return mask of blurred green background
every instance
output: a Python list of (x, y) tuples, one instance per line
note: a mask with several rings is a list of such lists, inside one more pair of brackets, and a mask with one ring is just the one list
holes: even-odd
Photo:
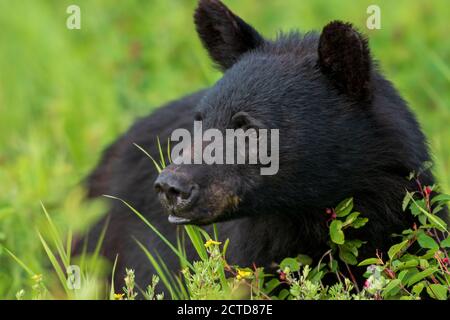
[[(135, 0), (123, 1), (97, 0), (0, 0), (0, 298), (13, 298), (18, 290), (30, 284), (29, 275), (5, 252), (7, 247), (36, 272), (43, 272), (49, 264), (35, 230), (46, 230), (40, 201), (44, 204), (63, 233), (83, 231), (102, 214), (102, 203), (83, 203), (83, 190), (79, 184), (96, 163), (103, 149), (131, 124), (136, 117), (147, 114), (162, 103), (214, 83), (221, 76), (213, 68), (195, 33), (192, 16), (196, 0)], [(298, 28), (303, 31), (322, 28), (329, 20), (338, 19), (352, 22), (370, 37), (371, 49), (388, 78), (392, 80), (415, 112), (428, 138), (436, 163), (434, 171), (443, 189), (450, 192), (450, 44), (449, 37), (450, 6), (447, 0), (420, 1), (262, 0), (225, 0), (226, 4), (268, 37), (274, 37), (277, 31)], [(81, 6), (81, 30), (67, 30), (66, 25), (66, 9), (71, 3)], [(375, 3), (381, 7), (381, 30), (366, 30), (367, 6)]]

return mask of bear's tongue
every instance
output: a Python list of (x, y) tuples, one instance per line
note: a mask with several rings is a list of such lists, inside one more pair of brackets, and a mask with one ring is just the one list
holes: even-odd
[(175, 224), (188, 224), (191, 220), (187, 218), (180, 217), (173, 215), (169, 215), (168, 220), (170, 223)]

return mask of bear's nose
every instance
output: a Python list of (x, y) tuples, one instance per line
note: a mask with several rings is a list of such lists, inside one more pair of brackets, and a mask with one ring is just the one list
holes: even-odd
[(198, 185), (187, 180), (172, 173), (170, 174), (165, 174), (161, 173), (158, 177), (154, 184), (155, 191), (159, 194), (159, 197), (162, 204), (170, 213), (176, 214), (189, 209), (197, 199), (199, 191)]

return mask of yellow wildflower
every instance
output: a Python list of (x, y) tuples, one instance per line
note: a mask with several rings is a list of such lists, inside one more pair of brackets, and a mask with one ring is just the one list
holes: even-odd
[(120, 294), (116, 293), (114, 295), (114, 300), (123, 300), (124, 294)]
[(220, 245), (221, 243), (222, 242), (215, 241), (211, 239), (209, 239), (209, 241), (208, 239), (204, 245), (207, 249), (208, 248), (214, 245)]
[(236, 276), (237, 280), (247, 279), (251, 277), (253, 273), (251, 271), (243, 269), (237, 269), (237, 274)]

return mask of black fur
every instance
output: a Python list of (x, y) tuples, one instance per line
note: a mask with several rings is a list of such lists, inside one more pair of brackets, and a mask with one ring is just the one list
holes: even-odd
[[(89, 196), (94, 197), (107, 194), (123, 198), (139, 211), (174, 243), (178, 227), (169, 224), (152, 186), (158, 174), (147, 157), (132, 144), (137, 143), (157, 158), (156, 136), (164, 142), (175, 128), (192, 129), (194, 114), (201, 114), (205, 128), (214, 127), (222, 130), (231, 126), (233, 114), (244, 112), (267, 128), (280, 128), (280, 170), (276, 176), (260, 176), (258, 168), (250, 166), (201, 166), (187, 170), (195, 177), (197, 170), (206, 176), (204, 188), (215, 186), (227, 187), (240, 198), (239, 206), (227, 213), (218, 226), (221, 239), (231, 238), (228, 254), (229, 262), (249, 267), (252, 263), (267, 267), (285, 257), (303, 253), (318, 259), (327, 249), (328, 233), (325, 210), (347, 197), (354, 197), (356, 209), (369, 219), (368, 225), (349, 236), (368, 241), (361, 251), (361, 258), (374, 255), (376, 249), (385, 250), (393, 243), (391, 234), (410, 227), (414, 222), (410, 214), (402, 212), (401, 205), (406, 189), (415, 190), (416, 186), (406, 178), (410, 172), (419, 170), (423, 163), (430, 160), (424, 136), (411, 112), (392, 84), (383, 77), (372, 62), (366, 40), (348, 24), (333, 22), (326, 26), (321, 34), (315, 32), (282, 34), (275, 40), (266, 40), (218, 1), (201, 0), (195, 15), (195, 21), (201, 38), (213, 59), (226, 73), (214, 86), (164, 106), (151, 115), (136, 122), (132, 128), (108, 148), (98, 166), (89, 178)], [(108, 215), (110, 220), (103, 252), (110, 260), (119, 254), (116, 284), (120, 284), (126, 267), (136, 269), (137, 281), (142, 287), (149, 282), (154, 271), (133, 238), (140, 240), (153, 252), (157, 251), (172, 270), (179, 268), (178, 260), (165, 244), (120, 202), (110, 200)], [(105, 219), (90, 232), (90, 243), (94, 245)], [(428, 185), (435, 183), (432, 174), (427, 171), (421, 174), (422, 183)]]
[(354, 30), (351, 24), (336, 21), (330, 23), (324, 27), (319, 43), (319, 63), (321, 68), (324, 73), (329, 75), (334, 84), (338, 87), (345, 93), (358, 99), (367, 98), (370, 94), (369, 90), (371, 66), (370, 55), (367, 40)]
[(225, 70), (232, 66), (239, 58), (244, 53), (256, 48), (262, 44), (263, 38), (249, 25), (231, 11), (219, 1), (215, 0), (201, 0), (194, 15), (195, 22), (197, 31), (202, 42), (207, 49), (211, 57), (221, 70)]

